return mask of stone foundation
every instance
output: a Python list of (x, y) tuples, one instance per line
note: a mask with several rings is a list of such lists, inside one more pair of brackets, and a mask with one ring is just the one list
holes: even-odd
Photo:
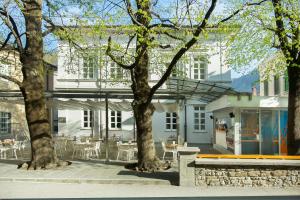
[(259, 187), (279, 187), (300, 186), (300, 167), (296, 166), (245, 166), (241, 165), (235, 166), (224, 166), (227, 164), (223, 163), (223, 166), (213, 165), (195, 165), (195, 186), (220, 186)]

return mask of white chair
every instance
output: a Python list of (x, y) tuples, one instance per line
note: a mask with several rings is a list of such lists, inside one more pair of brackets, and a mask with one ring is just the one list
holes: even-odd
[(17, 152), (17, 151), (20, 152), (21, 158), (23, 158), (23, 152), (25, 148), (25, 143), (22, 141), (15, 141), (14, 145), (11, 147), (12, 153), (13, 151), (13, 157), (14, 155), (15, 159), (18, 159)]
[(7, 147), (3, 146), (3, 145), (0, 141), (0, 158), (2, 159), (6, 159), (7, 157), (7, 151), (10, 149)]
[(125, 152), (126, 156), (126, 160), (129, 161), (131, 159), (133, 152), (128, 146), (125, 145), (124, 146), (120, 140), (119, 142), (117, 142), (118, 151), (117, 156), (116, 160), (117, 159), (118, 161), (121, 154), (122, 156)]
[(84, 156), (87, 158), (89, 158), (95, 155), (97, 159), (98, 157), (99, 159), (99, 157), (101, 154), (101, 141), (96, 141), (98, 142), (95, 142), (93, 147), (90, 147), (84, 148)]
[(176, 160), (177, 156), (177, 152), (176, 147), (172, 148), (167, 148), (164, 141), (163, 143), (162, 141), (162, 147), (164, 152), (163, 155), (163, 161), (165, 158), (166, 153), (172, 153), (173, 159), (174, 160)]

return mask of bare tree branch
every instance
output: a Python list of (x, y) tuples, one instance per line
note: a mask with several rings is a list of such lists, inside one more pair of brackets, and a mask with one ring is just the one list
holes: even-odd
[(217, 0), (212, 0), (211, 4), (203, 19), (201, 23), (193, 34), (194, 37), (187, 42), (176, 54), (173, 58), (167, 69), (161, 78), (151, 89), (149, 97), (147, 101), (149, 103), (150, 103), (153, 96), (157, 89), (162, 86), (167, 79), (170, 75), (174, 66), (175, 66), (178, 60), (197, 42), (197, 39), (202, 32), (206, 27), (208, 20), (210, 17), (214, 9), (215, 9)]
[(134, 63), (130, 65), (126, 65), (119, 60), (112, 54), (111, 49), (111, 42), (112, 44), (111, 39), (112, 41), (111, 37), (111, 35), (108, 39), (108, 44), (106, 52), (107, 54), (116, 64), (125, 69), (133, 69), (135, 67), (135, 63)]
[(20, 87), (22, 86), (22, 83), (17, 79), (10, 76), (4, 75), (5, 74), (0, 74), (0, 78), (2, 78), (12, 82), (16, 84)]
[(138, 21), (136, 18), (134, 12), (133, 14), (132, 6), (130, 0), (124, 0), (124, 2), (126, 6), (127, 12), (129, 15), (134, 25), (135, 24), (139, 26), (144, 27), (145, 27), (144, 25), (139, 22)]
[(1, 44), (0, 50), (4, 48), (7, 44), (13, 34), (11, 31), (7, 36), (6, 39), (2, 45)]
[(11, 32), (14, 36), (16, 40), (17, 46), (20, 53), (24, 51), (22, 43), (20, 36), (21, 37), (18, 30), (17, 26), (14, 20), (7, 12), (7, 11), (2, 8), (0, 8), (0, 17), (8, 28), (9, 28)]
[(246, 8), (252, 6), (256, 6), (260, 5), (265, 2), (270, 0), (261, 0), (260, 2), (252, 3), (246, 2), (248, 3), (243, 4), (241, 8), (232, 13), (232, 14), (221, 20), (216, 24), (211, 26), (212, 27), (218, 27), (220, 24), (225, 22), (231, 19), (242, 11)]

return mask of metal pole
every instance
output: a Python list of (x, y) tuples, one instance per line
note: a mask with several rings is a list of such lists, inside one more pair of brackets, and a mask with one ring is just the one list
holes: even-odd
[(136, 123), (134, 115), (133, 117), (133, 138), (134, 136), (133, 140), (136, 141), (136, 129), (135, 131), (136, 127)]
[[(180, 128), (180, 119), (179, 115), (180, 113), (179, 102), (179, 98), (178, 98), (176, 100), (177, 109), (176, 114), (176, 130), (177, 144), (179, 144), (179, 140)], [(177, 98), (178, 96), (179, 88), (179, 78), (177, 81)]]
[(108, 139), (108, 128), (109, 130), (108, 123), (108, 94), (106, 93), (105, 101), (105, 105), (106, 113), (105, 111), (106, 117), (106, 123), (105, 121), (106, 125), (106, 139), (105, 137), (106, 141), (105, 139), (106, 147), (106, 159), (107, 163), (109, 160), (109, 156), (108, 158), (109, 154)]
[(187, 142), (187, 110), (186, 103), (186, 99), (184, 99), (185, 112), (184, 110), (185, 119), (183, 120), (185, 120), (184, 123), (184, 142)]

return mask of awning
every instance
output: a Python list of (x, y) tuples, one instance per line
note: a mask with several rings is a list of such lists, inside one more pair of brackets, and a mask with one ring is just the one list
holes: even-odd
[(167, 88), (169, 93), (177, 94), (183, 96), (187, 99), (193, 99), (201, 101), (207, 103), (211, 102), (219, 98), (224, 95), (239, 95), (240, 93), (234, 90), (229, 86), (231, 82), (221, 81), (217, 81), (199, 80), (178, 78), (172, 77), (167, 82)]

